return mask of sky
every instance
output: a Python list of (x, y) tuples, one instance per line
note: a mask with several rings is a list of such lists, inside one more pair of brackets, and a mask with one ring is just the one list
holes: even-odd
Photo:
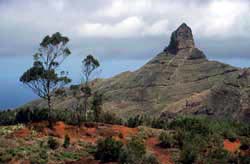
[[(68, 70), (73, 77), (75, 83), (79, 81), (79, 73), (81, 61), (86, 55), (92, 54), (98, 58), (102, 65), (102, 77), (110, 77), (124, 71), (137, 69), (160, 52), (168, 45), (171, 33), (183, 22), (187, 23), (192, 29), (196, 46), (202, 50), (210, 60), (216, 60), (240, 67), (249, 67), (250, 63), (250, 0), (137, 0), (0, 0), (0, 109), (10, 107), (17, 106), (35, 97), (17, 81), (22, 73), (32, 65), (32, 56), (37, 50), (42, 39), (47, 35), (59, 32), (70, 38), (69, 47), (72, 53), (71, 57), (65, 61), (64, 68)], [(12, 102), (13, 97), (19, 101)]]

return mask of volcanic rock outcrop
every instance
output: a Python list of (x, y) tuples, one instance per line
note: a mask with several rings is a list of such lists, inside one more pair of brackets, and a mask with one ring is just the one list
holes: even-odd
[[(146, 114), (152, 116), (180, 114), (207, 115), (217, 117), (226, 117), (248, 121), (250, 117), (250, 70), (237, 68), (229, 65), (214, 61), (209, 61), (201, 50), (195, 47), (192, 31), (184, 22), (179, 28), (172, 33), (169, 45), (160, 53), (154, 58), (139, 69), (134, 72), (125, 72), (111, 78), (96, 80), (95, 89), (104, 93), (104, 109), (118, 114), (123, 117), (133, 116), (136, 114)], [(54, 105), (59, 108), (70, 108), (75, 101), (68, 90), (68, 97), (63, 100), (58, 99)], [(42, 105), (42, 101), (37, 101), (32, 104)]]

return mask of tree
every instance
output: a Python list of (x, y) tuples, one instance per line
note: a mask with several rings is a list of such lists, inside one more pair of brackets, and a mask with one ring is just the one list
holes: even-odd
[(82, 68), (83, 80), (81, 90), (83, 94), (84, 101), (83, 102), (83, 113), (85, 121), (87, 119), (88, 101), (88, 100), (91, 95), (91, 89), (89, 83), (94, 72), (100, 65), (98, 60), (93, 57), (92, 55), (88, 55), (82, 62)]
[(92, 104), (92, 107), (91, 108), (93, 112), (95, 121), (99, 121), (100, 119), (100, 115), (102, 110), (103, 96), (101, 93), (95, 92), (97, 93), (94, 93)]
[(20, 77), (20, 81), (32, 89), (33, 92), (43, 99), (47, 100), (48, 110), (49, 110), (48, 115), (50, 126), (52, 125), (51, 113), (52, 107), (52, 102), (51, 104), (53, 94), (56, 90), (71, 82), (71, 80), (67, 76), (67, 72), (63, 71), (58, 74), (57, 71), (58, 68), (62, 63), (71, 53), (68, 47), (66, 46), (69, 41), (68, 37), (63, 36), (58, 32), (51, 36), (47, 36), (43, 39), (37, 52), (34, 56), (34, 61), (33, 66), (29, 69)]

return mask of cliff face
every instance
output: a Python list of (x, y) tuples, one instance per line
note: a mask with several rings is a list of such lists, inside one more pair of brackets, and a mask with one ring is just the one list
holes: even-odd
[[(191, 28), (184, 23), (175, 31), (172, 34), (170, 42), (163, 52), (159, 54), (141, 68), (134, 72), (126, 72), (109, 79), (100, 80), (95, 84), (95, 89), (104, 93), (104, 109), (110, 111), (114, 112), (124, 117), (132, 116), (136, 114), (165, 115), (169, 113), (180, 114), (201, 114), (210, 115), (218, 117), (232, 117), (236, 119), (241, 119), (246, 120), (250, 118), (250, 69), (240, 69), (229, 65), (214, 61), (209, 61), (201, 50), (195, 47), (195, 41), (194, 41)], [(70, 95), (62, 101), (58, 99), (55, 104), (55, 107), (62, 107), (66, 108), (71, 107), (75, 100)], [(35, 103), (41, 105), (40, 101)]]

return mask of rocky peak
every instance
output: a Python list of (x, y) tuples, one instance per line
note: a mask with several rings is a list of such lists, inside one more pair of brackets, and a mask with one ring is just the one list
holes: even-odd
[(185, 23), (183, 23), (172, 33), (169, 45), (165, 49), (164, 51), (167, 51), (173, 53), (177, 53), (179, 50), (189, 48), (194, 48), (195, 46), (194, 40), (193, 37), (191, 28)]

